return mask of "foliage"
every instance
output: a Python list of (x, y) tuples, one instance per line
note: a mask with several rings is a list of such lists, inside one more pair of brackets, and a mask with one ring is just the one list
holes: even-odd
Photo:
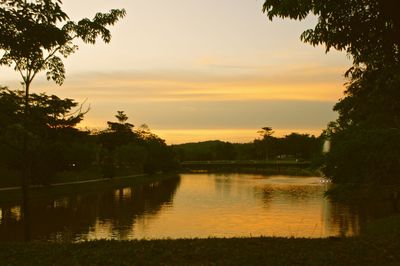
[(344, 239), (338, 238), (316, 239), (294, 239), (261, 237), (257, 238), (237, 238), (225, 239), (211, 238), (207, 239), (149, 240), (119, 241), (95, 241), (72, 244), (68, 243), (54, 243), (34, 242), (29, 244), (23, 243), (3, 243), (0, 247), (0, 263), (11, 265), (33, 264), (38, 265), (175, 265), (259, 265), (260, 263), (268, 265), (397, 265), (400, 258), (398, 250), (400, 248), (398, 238), (398, 231), (391, 235)]
[[(78, 103), (71, 99), (61, 99), (54, 95), (49, 96), (43, 93), (41, 94), (32, 94), (28, 97), (31, 104), (31, 119), (27, 125), (32, 137), (42, 135), (50, 136), (55, 132), (62, 131), (63, 129), (70, 130), (83, 119), (84, 114), (88, 111), (82, 111), (82, 106), (78, 106)], [(24, 116), (23, 112), (24, 106), (25, 96), (23, 91), (13, 91), (6, 88), (0, 88), (0, 106), (1, 110), (0, 121), (0, 133), (5, 134), (8, 128), (15, 128), (21, 125)], [(71, 109), (77, 109), (74, 111)]]
[(258, 133), (259, 133), (262, 138), (265, 139), (273, 135), (274, 133), (273, 129), (270, 127), (263, 127), (262, 129), (257, 132)]
[(288, 18), (299, 20), (305, 19), (308, 15), (312, 14), (318, 17), (318, 21), (314, 29), (309, 29), (303, 32), (300, 39), (315, 46), (323, 43), (326, 47), (326, 52), (332, 48), (339, 50), (344, 50), (353, 57), (355, 67), (363, 65), (378, 67), (389, 62), (398, 62), (400, 52), (399, 48), (400, 42), (400, 19), (396, 11), (398, 7), (396, 1), (386, 0), (377, 1), (373, 0), (292, 0), (285, 1), (272, 0), (265, 0), (263, 9), (271, 20), (275, 17)]
[(78, 39), (86, 43), (95, 44), (97, 37), (101, 37), (104, 42), (108, 43), (111, 39), (111, 35), (107, 26), (112, 25), (125, 15), (125, 10), (114, 9), (107, 13), (97, 13), (92, 20), (85, 18), (77, 22), (71, 21), (68, 16), (61, 8), (62, 1), (58, 0), (37, 0), (33, 1), (15, 0), (2, 0), (0, 8), (0, 50), (5, 51), (0, 60), (0, 65), (14, 66), (14, 69), (20, 73), (25, 87), (28, 94), (30, 84), (37, 74), (42, 71), (46, 71), (47, 79), (52, 79), (58, 84), (62, 84), (65, 78), (65, 69), (61, 57), (65, 58), (76, 51), (79, 47), (73, 42)]
[[(73, 127), (82, 120), (85, 113), (81, 109), (76, 102), (71, 99), (61, 99), (54, 95), (50, 96), (43, 94), (31, 94), (29, 99), (31, 103), (31, 120), (27, 121), (25, 128), (28, 130), (29, 145), (26, 147), (31, 159), (30, 162), (31, 169), (35, 182), (47, 182), (51, 175), (68, 168), (73, 164), (77, 166), (87, 166), (89, 158), (93, 160), (93, 154), (88, 147), (90, 143), (82, 144), (82, 141), (87, 139), (87, 133), (79, 131)], [(12, 91), (4, 88), (0, 90), (0, 106), (1, 110), (0, 121), (0, 144), (2, 152), (0, 155), (2, 161), (12, 168), (19, 169), (23, 160), (21, 153), (23, 144), (24, 128), (21, 124), (24, 116), (23, 112), (25, 97), (24, 92), (20, 91)], [(71, 110), (77, 108), (76, 112)]]
[(133, 129), (134, 125), (125, 122), (128, 118), (123, 111), (118, 111), (116, 117), (118, 122), (114, 122), (108, 121), (108, 128), (99, 134), (101, 143), (104, 148), (110, 152), (112, 152), (118, 147), (122, 145), (128, 144), (130, 142), (136, 137), (132, 129)]
[[(0, 59), (0, 65), (12, 66), (21, 75), (24, 90), (23, 115), (19, 127), (22, 134), (22, 147), (20, 151), (20, 166), (22, 174), (21, 182), (24, 193), (23, 209), (27, 209), (28, 189), (31, 178), (30, 174), (36, 170), (31, 166), (38, 157), (33, 157), (32, 151), (42, 150), (45, 154), (53, 154), (59, 150), (55, 147), (48, 152), (49, 146), (41, 146), (30, 151), (28, 145), (35, 133), (31, 132), (30, 121), (38, 124), (31, 115), (30, 100), (30, 87), (33, 80), (39, 72), (45, 71), (48, 80), (52, 80), (61, 85), (65, 78), (65, 68), (61, 58), (65, 58), (76, 51), (79, 47), (73, 42), (79, 39), (85, 43), (94, 44), (99, 36), (106, 43), (110, 42), (111, 38), (110, 32), (107, 27), (114, 24), (125, 15), (125, 10), (112, 10), (108, 13), (97, 13), (92, 20), (85, 18), (77, 22), (72, 21), (61, 8), (62, 0), (1, 0), (0, 5), (0, 49), (3, 53)], [(43, 161), (37, 160), (42, 166), (38, 168), (38, 175), (47, 176), (40, 171), (49, 172)]]
[(347, 87), (346, 96), (333, 108), (340, 114), (336, 122), (330, 124), (326, 134), (331, 140), (331, 153), (327, 155), (325, 173), (337, 183), (341, 184), (350, 183), (357, 186), (362, 184), (377, 185), (400, 184), (400, 180), (395, 174), (400, 167), (400, 151), (399, 147), (400, 139), (400, 64), (389, 68), (364, 71), (357, 76), (353, 76), (352, 83)]
[(172, 149), (167, 146), (164, 140), (151, 132), (147, 125), (143, 125), (135, 131), (133, 124), (127, 123), (128, 117), (123, 111), (118, 111), (116, 116), (117, 122), (107, 121), (108, 126), (107, 130), (100, 132), (99, 139), (101, 145), (100, 164), (103, 170), (104, 177), (113, 177), (117, 168), (133, 168), (137, 171), (144, 172), (152, 174), (160, 171), (165, 172), (175, 170), (178, 166)]
[(397, 13), (397, 1), (385, 0), (376, 1), (368, 0), (331, 0), (323, 1), (293, 0), (287, 1), (265, 0), (264, 9), (270, 19), (278, 17), (302, 20), (311, 13), (319, 18), (315, 28), (306, 30), (301, 36), (302, 40), (315, 46), (322, 44), (326, 46), (326, 51), (333, 49), (346, 51), (353, 60), (353, 65), (345, 74), (348, 80), (344, 97), (335, 105), (334, 110), (339, 113), (339, 117), (336, 121), (331, 123), (325, 133), (325, 137), (331, 139), (331, 153), (327, 155), (326, 160), (325, 174), (333, 179), (337, 184), (354, 184), (358, 186), (365, 184), (375, 185), (379, 184), (400, 183), (400, 179), (394, 177), (400, 166), (399, 160), (398, 143), (400, 143), (400, 92), (400, 18)]
[(144, 164), (144, 172), (151, 174), (158, 172), (168, 172), (176, 170), (179, 166), (174, 152), (171, 147), (168, 146), (163, 139), (152, 133), (151, 132), (147, 125), (142, 125), (135, 133), (138, 135), (139, 142), (142, 146), (146, 148), (148, 154), (147, 159)]
[(327, 163), (323, 171), (336, 183), (342, 184), (345, 183), (352, 183), (356, 186), (365, 183), (373, 185), (392, 185), (400, 182), (397, 172), (392, 169), (400, 169), (400, 129), (387, 129), (383, 128), (379, 129), (363, 129), (345, 130), (337, 133), (332, 136), (332, 147), (331, 152), (327, 154)]
[(206, 142), (190, 143), (183, 144), (177, 145), (173, 145), (173, 148), (178, 155), (181, 161), (197, 161), (220, 160), (231, 160), (236, 159), (236, 152), (235, 145), (231, 143), (227, 142), (217, 141), (204, 141)]
[[(201, 161), (224, 160), (265, 160), (268, 152), (268, 159), (290, 159), (309, 160), (321, 155), (322, 147), (321, 139), (305, 134), (292, 133), (280, 138), (274, 137), (270, 134), (264, 135), (262, 139), (256, 139), (252, 142), (248, 143), (233, 143), (218, 141), (209, 141), (194, 143), (189, 143), (172, 146), (178, 155), (181, 161)], [(268, 132), (272, 132), (271, 128)]]
[(340, 115), (334, 130), (339, 131), (352, 127), (377, 128), (400, 128), (400, 64), (393, 66), (389, 66), (383, 69), (371, 70), (360, 72), (352, 76), (352, 80), (346, 91), (346, 97), (336, 104), (334, 108)]

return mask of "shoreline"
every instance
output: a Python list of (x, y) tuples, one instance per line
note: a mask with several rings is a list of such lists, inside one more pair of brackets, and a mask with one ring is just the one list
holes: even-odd
[[(50, 185), (39, 185), (30, 187), (30, 198), (33, 199), (49, 198), (70, 194), (88, 193), (115, 188), (116, 189), (126, 186), (147, 184), (173, 178), (177, 178), (177, 174), (156, 174), (152, 175), (142, 174), (136, 174), (134, 175), (130, 175), (117, 177), (110, 179), (97, 179), (80, 181), (57, 183)], [(20, 187), (12, 187), (0, 190), (0, 203), (15, 202), (20, 202), (22, 199), (22, 191)]]

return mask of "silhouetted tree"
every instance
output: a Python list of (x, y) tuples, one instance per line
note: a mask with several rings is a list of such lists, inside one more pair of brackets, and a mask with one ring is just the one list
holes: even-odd
[[(389, 184), (400, 183), (400, 179), (396, 175), (400, 166), (400, 152), (397, 146), (400, 140), (400, 20), (398, 13), (398, 2), (389, 0), (339, 0), (311, 1), (305, 0), (285, 1), (265, 0), (264, 9), (270, 19), (277, 17), (289, 18), (301, 20), (312, 14), (319, 18), (315, 28), (306, 30), (301, 36), (302, 40), (313, 45), (325, 44), (327, 52), (332, 48), (346, 51), (353, 61), (353, 65), (345, 74), (349, 80), (344, 96), (334, 108), (340, 115), (336, 122), (330, 124), (324, 136), (331, 139), (331, 151), (327, 156), (325, 173), (332, 178), (334, 182), (341, 184), (353, 184), (358, 186), (364, 183), (375, 184)], [(388, 140), (393, 145), (388, 145)]]
[(315, 155), (321, 154), (322, 149), (322, 145), (319, 140), (315, 137), (308, 134), (291, 133), (291, 134), (285, 136), (282, 140), (282, 154), (290, 155), (298, 159), (308, 160), (312, 159)]
[[(30, 144), (27, 151), (31, 158), (30, 162), (31, 174), (35, 183), (47, 183), (52, 176), (57, 172), (67, 169), (69, 165), (74, 164), (77, 166), (82, 166), (88, 164), (87, 159), (77, 159), (77, 153), (81, 156), (93, 159), (92, 153), (86, 149), (82, 149), (89, 143), (82, 143), (82, 139), (86, 139), (87, 133), (78, 131), (74, 126), (81, 121), (85, 112), (81, 110), (76, 102), (71, 99), (61, 99), (54, 95), (50, 96), (43, 94), (30, 94), (30, 120), (26, 122), (26, 127), (29, 131)], [(23, 118), (24, 114), (24, 106), (25, 96), (23, 91), (11, 91), (4, 88), (0, 90), (0, 104), (1, 108), (0, 123), (0, 138), (2, 149), (3, 160), (11, 167), (15, 169), (20, 169), (22, 159), (21, 149), (24, 138), (24, 130), (21, 126), (20, 122)], [(75, 111), (71, 111), (75, 108), (79, 108)], [(81, 145), (75, 145), (79, 141)], [(79, 148), (80, 152), (76, 152)]]
[[(326, 52), (332, 48), (345, 51), (352, 56), (354, 64), (352, 69), (363, 68), (365, 65), (370, 66), (380, 67), (387, 62), (398, 62), (400, 39), (400, 18), (398, 15), (398, 5), (396, 1), (388, 0), (318, 0), (314, 1), (304, 0), (285, 1), (265, 0), (263, 9), (271, 20), (275, 17), (289, 18), (293, 19), (302, 20), (311, 14), (317, 16), (318, 21), (314, 29), (309, 29), (303, 32), (300, 39), (315, 46), (323, 43), (326, 47)], [(396, 55), (394, 59), (392, 55)]]
[(254, 144), (260, 148), (261, 148), (260, 151), (263, 156), (263, 159), (268, 160), (273, 156), (273, 138), (272, 136), (274, 132), (272, 128), (270, 127), (263, 127), (262, 129), (257, 132), (258, 133), (259, 133), (262, 138), (261, 140), (256, 140), (255, 139)]
[(139, 142), (146, 148), (148, 156), (147, 157), (143, 167), (145, 172), (151, 174), (159, 172), (168, 172), (176, 170), (178, 167), (178, 163), (174, 152), (172, 148), (167, 145), (164, 140), (157, 136), (156, 134), (152, 133), (147, 125), (143, 125), (135, 132), (138, 136)]
[(27, 126), (30, 113), (30, 87), (33, 80), (39, 72), (45, 71), (47, 78), (52, 80), (61, 85), (65, 78), (65, 68), (60, 56), (66, 58), (78, 48), (74, 41), (79, 39), (86, 43), (95, 44), (97, 37), (101, 37), (104, 42), (108, 43), (112, 38), (107, 26), (112, 25), (125, 15), (125, 10), (112, 10), (108, 13), (97, 13), (92, 20), (86, 18), (76, 22), (69, 19), (67, 15), (61, 8), (62, 0), (35, 0), (31, 1), (21, 0), (5, 0), (0, 2), (0, 49), (4, 52), (0, 60), (0, 65), (12, 66), (21, 75), (25, 96), (24, 102), (23, 135), (22, 151), (23, 157), (22, 167), (23, 208), (26, 209), (28, 194), (30, 171), (29, 167), (32, 158), (28, 153), (28, 146), (29, 130)]
[(102, 146), (101, 159), (101, 164), (103, 176), (107, 178), (112, 178), (115, 174), (115, 153), (116, 149), (133, 141), (134, 137), (133, 129), (134, 125), (126, 122), (129, 119), (123, 111), (117, 111), (117, 115), (115, 115), (117, 122), (107, 121), (108, 127), (105, 131), (100, 133), (100, 141)]
[(260, 130), (256, 132), (263, 138), (261, 139), (263, 139), (267, 138), (273, 135), (274, 133), (273, 129), (270, 127), (264, 127)]

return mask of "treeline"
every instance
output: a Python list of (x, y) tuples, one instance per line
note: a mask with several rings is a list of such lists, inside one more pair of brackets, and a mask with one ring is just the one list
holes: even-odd
[(305, 134), (292, 133), (283, 137), (264, 136), (249, 143), (234, 143), (218, 141), (219, 140), (175, 145), (172, 146), (180, 161), (201, 161), (224, 160), (304, 160), (316, 162), (321, 159), (323, 138), (312, 136)]
[(13, 91), (6, 88), (0, 88), (0, 171), (9, 175), (13, 171), (17, 176), (23, 165), (28, 165), (30, 179), (31, 183), (44, 184), (51, 183), (54, 176), (58, 173), (65, 171), (83, 171), (89, 169), (95, 169), (104, 177), (110, 178), (120, 173), (152, 173), (161, 171), (165, 172), (177, 169), (177, 164), (171, 148), (167, 146), (164, 140), (152, 133), (146, 125), (136, 128), (127, 122), (128, 118), (121, 110), (116, 116), (116, 121), (108, 121), (106, 129), (95, 132), (80, 130), (75, 127), (83, 118), (88, 110), (84, 110), (73, 99), (61, 99), (55, 95), (37, 94), (30, 94), (30, 104), (28, 112), (25, 117), (24, 92), (20, 91)]

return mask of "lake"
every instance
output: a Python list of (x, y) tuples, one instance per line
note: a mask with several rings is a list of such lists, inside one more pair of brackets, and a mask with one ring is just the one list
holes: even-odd
[[(121, 188), (87, 194), (75, 194), (54, 199), (36, 200), (31, 203), (31, 228), (32, 238), (36, 240), (65, 241), (79, 241), (99, 239), (111, 239), (122, 240), (135, 239), (213, 237), (240, 237), (261, 236), (322, 238), (332, 236), (349, 236), (359, 234), (359, 218), (346, 207), (333, 203), (322, 196), (330, 184), (319, 177), (286, 176), (282, 175), (269, 176), (253, 174), (217, 174), (199, 173), (197, 174), (182, 174), (178, 177), (146, 185)], [(23, 240), (21, 216), (19, 203), (0, 204), (0, 241)]]

